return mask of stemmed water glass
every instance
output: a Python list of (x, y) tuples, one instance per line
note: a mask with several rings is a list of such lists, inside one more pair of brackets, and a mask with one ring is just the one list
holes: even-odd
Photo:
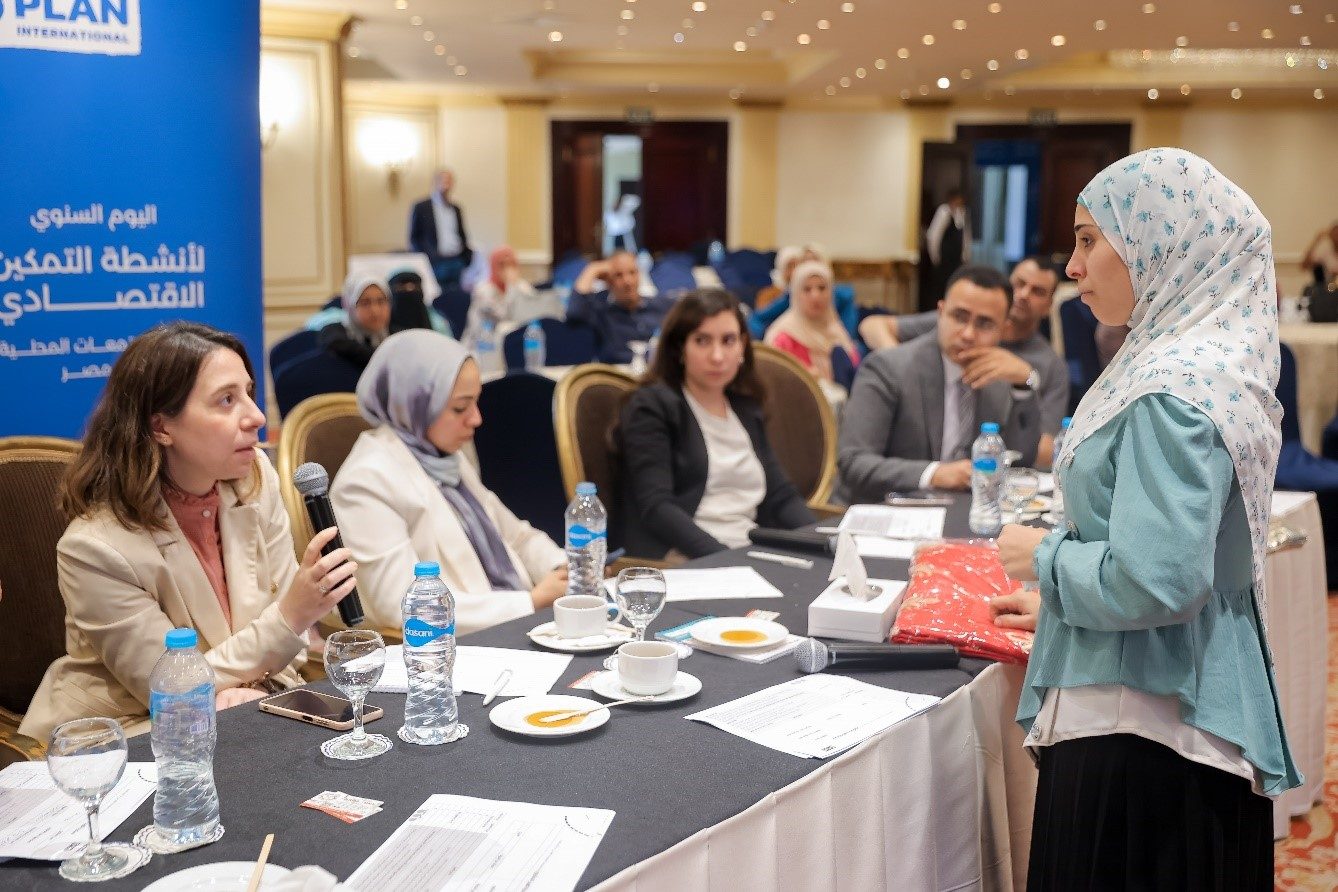
[[(615, 600), (621, 613), (634, 628), (633, 641), (644, 641), (646, 628), (662, 611), (667, 599), (667, 584), (663, 573), (658, 569), (642, 567), (630, 567), (621, 571), (616, 579), (614, 589)], [(615, 653), (604, 660), (604, 668), (611, 671), (617, 669), (617, 657)]]
[(1022, 513), (1039, 492), (1039, 476), (1034, 469), (1023, 467), (1015, 467), (1007, 470), (1000, 501), (1005, 513), (1004, 522), (1015, 523), (1020, 521)]
[(320, 750), (328, 757), (339, 760), (357, 760), (370, 758), (383, 754), (392, 748), (392, 742), (384, 735), (365, 733), (363, 721), (364, 700), (369, 690), (379, 681), (384, 669), (386, 654), (384, 641), (377, 632), (369, 630), (341, 630), (330, 635), (326, 642), (324, 653), (324, 664), (330, 681), (352, 701), (354, 724), (352, 731), (323, 743)]
[(125, 843), (101, 844), (98, 826), (98, 811), (102, 800), (119, 782), (127, 763), (127, 746), (124, 732), (119, 723), (111, 718), (85, 718), (64, 723), (53, 731), (47, 755), (48, 768), (56, 786), (83, 806), (87, 814), (90, 841), (81, 854), (60, 864), (59, 873), (64, 879), (82, 882), (110, 880), (128, 875), (149, 860), (150, 852), (138, 846)]

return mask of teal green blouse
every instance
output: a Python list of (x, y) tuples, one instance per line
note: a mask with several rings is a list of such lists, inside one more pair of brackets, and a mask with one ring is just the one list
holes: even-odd
[(1302, 782), (1287, 746), (1273, 674), (1252, 594), (1251, 533), (1230, 456), (1213, 422), (1195, 407), (1171, 395), (1155, 394), (1137, 399), (1078, 447), (1063, 480), (1067, 523), (1043, 539), (1034, 557), (1043, 605), (1016, 718), (1028, 732), (1049, 688), (1118, 683), (1150, 694), (1178, 697), (1182, 721), (1239, 746), (1245, 759), (1258, 769), (1263, 792), (1273, 796)]

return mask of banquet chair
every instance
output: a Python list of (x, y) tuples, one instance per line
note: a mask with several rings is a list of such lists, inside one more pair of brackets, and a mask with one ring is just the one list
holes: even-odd
[(0, 725), (0, 770), (13, 763), (28, 761), (40, 761), (44, 758), (45, 748), (41, 743), (32, 738), (10, 730), (6, 727)]
[(765, 413), (768, 439), (777, 458), (790, 480), (812, 509), (821, 515), (841, 514), (843, 509), (827, 503), (835, 483), (837, 436), (834, 412), (813, 376), (790, 355), (770, 346), (753, 343), (754, 365), (766, 391)]
[(290, 361), (318, 350), (318, 332), (303, 328), (296, 331), (279, 340), (271, 346), (268, 355), (270, 372), (273, 374)]
[(275, 395), (281, 418), (285, 418), (298, 404), (313, 396), (342, 392), (347, 393), (355, 392), (360, 371), (355, 365), (341, 358), (322, 351), (316, 351), (291, 360), (272, 371)]
[(1338, 460), (1338, 414), (1326, 426), (1322, 434), (1322, 438), (1321, 455), (1325, 458)]
[(521, 372), (512, 372), (483, 384), (478, 406), (485, 423), (474, 432), (474, 443), (482, 483), (514, 514), (547, 534), (557, 543), (564, 540), (564, 513), (566, 505), (554, 429), (551, 423), (556, 382), (544, 375)]
[(470, 293), (455, 285), (444, 286), (441, 293), (432, 302), (432, 306), (448, 321), (452, 333), (457, 339), (463, 336), (466, 327), (468, 312), (471, 302)]
[[(577, 365), (592, 362), (596, 355), (595, 332), (590, 328), (571, 325), (562, 320), (545, 317), (537, 320), (545, 333), (545, 366), (562, 366)], [(503, 353), (507, 369), (525, 369), (523, 341), (526, 329), (523, 325), (507, 333), (503, 339)]]
[[(574, 498), (577, 483), (588, 480), (596, 485), (599, 498), (608, 512), (608, 546), (611, 551), (621, 545), (621, 510), (619, 461), (611, 435), (625, 398), (637, 388), (637, 380), (610, 365), (588, 364), (574, 369), (559, 382), (556, 389), (554, 419), (560, 469), (566, 500)], [(628, 556), (615, 563), (614, 570), (629, 566), (665, 566), (664, 561)]]
[(1064, 354), (1070, 373), (1070, 409), (1074, 409), (1081, 398), (1100, 375), (1101, 368), (1095, 340), (1097, 321), (1091, 310), (1081, 300), (1071, 299), (1064, 302), (1059, 309)]
[(48, 437), (0, 437), (0, 576), (5, 590), (0, 600), (0, 728), (15, 732), (49, 664), (66, 653), (65, 608), (58, 584), (56, 546), (69, 522), (57, 504), (60, 481), (81, 448), (77, 441)]
[(1283, 407), (1282, 440), (1274, 486), (1279, 490), (1310, 491), (1316, 494), (1324, 535), (1327, 570), (1327, 583), (1330, 590), (1338, 589), (1338, 461), (1313, 455), (1305, 447), (1302, 441), (1298, 416), (1297, 383), (1297, 368), (1294, 354), (1286, 344), (1280, 344), (1281, 366), (1276, 394)]

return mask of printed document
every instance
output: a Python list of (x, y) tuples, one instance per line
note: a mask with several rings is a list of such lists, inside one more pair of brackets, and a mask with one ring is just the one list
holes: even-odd
[[(0, 771), (0, 859), (17, 858), (60, 861), (78, 855), (88, 842), (88, 825), (84, 807), (56, 787), (45, 762), (19, 762)], [(103, 839), (128, 818), (156, 789), (156, 764), (133, 762), (126, 764), (121, 780), (102, 800), (98, 823)]]

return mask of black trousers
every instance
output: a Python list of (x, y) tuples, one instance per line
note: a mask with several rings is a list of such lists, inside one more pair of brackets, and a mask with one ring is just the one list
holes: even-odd
[(1041, 748), (1028, 881), (1030, 892), (1076, 892), (1080, 890), (1272, 890), (1273, 884), (1272, 802), (1254, 793), (1247, 780), (1185, 759), (1167, 747), (1135, 735), (1119, 734), (1076, 739)]

